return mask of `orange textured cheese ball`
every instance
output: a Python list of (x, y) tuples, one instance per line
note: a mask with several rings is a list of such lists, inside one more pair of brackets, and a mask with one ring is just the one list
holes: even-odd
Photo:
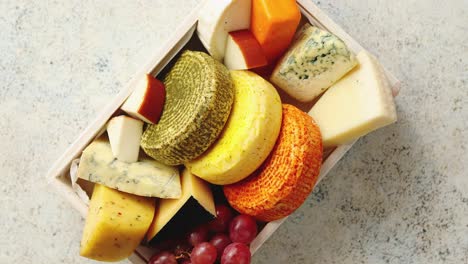
[(262, 221), (273, 221), (284, 217), (295, 211), (305, 200), (312, 190), (318, 178), (322, 162), (323, 149), (320, 131), (318, 127), (311, 117), (292, 105), (283, 104), (283, 121), (279, 137), (273, 150), (265, 162), (252, 174), (247, 178), (237, 183), (224, 186), (224, 193), (231, 206), (241, 213), (250, 215)]

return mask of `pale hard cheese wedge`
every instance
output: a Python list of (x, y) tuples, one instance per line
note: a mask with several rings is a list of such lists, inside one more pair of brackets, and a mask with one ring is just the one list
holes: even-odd
[(82, 153), (78, 170), (78, 177), (95, 183), (99, 183), (111, 188), (125, 192), (147, 197), (176, 198), (180, 197), (181, 193), (180, 181), (178, 168), (165, 165), (147, 157), (142, 157), (139, 162), (130, 163), (119, 161), (113, 156), (109, 142), (104, 138), (100, 138), (91, 143)]
[(81, 242), (80, 251), (81, 256), (100, 261), (118, 261), (129, 257), (141, 242), (151, 223), (155, 212), (155, 198), (142, 197), (114, 190), (96, 183), (91, 199)]
[(188, 169), (194, 174), (211, 183), (221, 185), (230, 184), (241, 180), (246, 177), (259, 167), (269, 154), (273, 147), (279, 134), (282, 116), (281, 100), (275, 88), (261, 77), (252, 72), (246, 71), (230, 71), (234, 83), (235, 97), (231, 114), (221, 135), (209, 150), (200, 157), (185, 164)]
[(382, 67), (374, 57), (366, 51), (362, 51), (356, 56), (359, 62), (358, 66), (342, 79), (331, 87), (319, 100), (314, 106), (309, 113), (314, 119), (320, 127), (323, 139), (323, 143), (325, 147), (329, 147), (347, 143), (360, 137), (374, 130), (392, 123), (397, 120), (395, 106), (390, 86)]
[(292, 45), (277, 65), (270, 79), (271, 81), (291, 96), (300, 101), (311, 101), (322, 93), (358, 64), (354, 55), (347, 47), (344, 42), (334, 35), (328, 32), (309, 25), (305, 24), (298, 33)]
[(148, 155), (165, 164), (172, 165), (182, 164), (199, 156), (208, 149), (210, 145), (214, 142), (221, 132), (229, 115), (234, 97), (234, 93), (228, 69), (222, 64), (203, 52), (184, 51), (164, 80), (166, 87), (166, 102), (162, 116), (158, 124), (148, 126), (142, 137), (141, 146)]
[(155, 216), (147, 234), (147, 240), (153, 243), (158, 242), (170, 237), (174, 238), (208, 220), (213, 219), (216, 215), (215, 206), (212, 193), (209, 184), (192, 174), (188, 170), (184, 170), (181, 181), (182, 187), (182, 196), (177, 199), (163, 199), (159, 201)]
[(141, 136), (143, 132), (143, 123), (142, 121), (125, 116), (121, 115), (113, 118), (108, 122), (107, 127), (107, 131), (113, 155), (120, 161), (128, 162), (132, 163), (137, 161), (140, 149), (140, 144)]
[(264, 66), (268, 63), (266, 58), (260, 45), (253, 35), (249, 30), (242, 30), (238, 31), (230, 32), (228, 38), (226, 46), (226, 52), (224, 62), (228, 69), (233, 70), (242, 70), (255, 68)]
[(237, 30), (248, 29), (250, 25), (251, 7), (251, 0), (207, 0), (201, 10), (199, 17), (197, 28), (197, 33), (201, 41), (212, 57), (220, 61), (222, 61), (224, 57), (228, 33)]
[(122, 106), (121, 109), (131, 116), (135, 118), (139, 119), (147, 123), (154, 124), (158, 122), (162, 112), (165, 100), (165, 88), (164, 84), (150, 75), (146, 74), (138, 81), (134, 90), (130, 96), (125, 102)]

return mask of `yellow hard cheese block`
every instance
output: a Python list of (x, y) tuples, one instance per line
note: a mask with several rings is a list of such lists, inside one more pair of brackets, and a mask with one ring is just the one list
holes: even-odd
[(231, 71), (235, 94), (231, 114), (222, 133), (217, 141), (200, 157), (185, 164), (192, 173), (213, 184), (223, 185), (235, 183), (245, 178), (258, 168), (270, 153), (278, 137), (282, 118), (282, 107), (280, 98), (275, 88), (268, 82), (253, 72), (245, 71)]
[(117, 160), (113, 155), (110, 145), (106, 138), (99, 138), (90, 144), (82, 153), (78, 170), (78, 177), (95, 183), (99, 183), (111, 188), (141, 196), (167, 198), (178, 198), (181, 194), (179, 171), (177, 167), (168, 166), (147, 157), (143, 157), (137, 162), (129, 163)]
[(118, 261), (126, 258), (132, 254), (143, 238), (149, 227), (153, 218), (155, 209), (155, 198), (142, 197), (117, 191), (96, 183), (91, 200), (81, 243), (80, 254), (81, 256), (100, 261)]
[(360, 137), (374, 130), (392, 123), (397, 120), (396, 112), (390, 85), (381, 66), (375, 58), (371, 54), (366, 51), (362, 51), (356, 56), (360, 64), (343, 78), (332, 86), (319, 100), (314, 106), (309, 113), (314, 119), (320, 128), (322, 135), (324, 148), (347, 143)]
[(147, 240), (152, 241), (155, 237), (161, 240), (169, 237), (173, 237), (197, 225), (216, 216), (215, 206), (213, 196), (209, 184), (192, 174), (188, 170), (184, 170), (181, 181), (182, 187), (182, 196), (178, 199), (161, 199), (157, 207), (154, 219), (147, 233)]

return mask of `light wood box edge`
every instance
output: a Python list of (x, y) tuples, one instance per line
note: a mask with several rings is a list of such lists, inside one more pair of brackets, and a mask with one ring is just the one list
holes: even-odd
[[(202, 5), (200, 4), (197, 8), (193, 10), (174, 32), (167, 42), (158, 49), (148, 62), (144, 64), (141, 70), (137, 72), (121, 92), (116, 95), (98, 115), (96, 119), (86, 128), (57, 161), (52, 165), (47, 174), (47, 182), (67, 200), (68, 200), (73, 207), (78, 210), (84, 218), (87, 213), (87, 207), (74, 192), (67, 176), (69, 172), (69, 168), (72, 160), (79, 157), (82, 151), (95, 137), (101, 130), (111, 116), (121, 105), (130, 94), (138, 77), (147, 73), (151, 73), (155, 75), (161, 71), (167, 64), (184, 46), (195, 32), (196, 25), (198, 17), (198, 11)], [(364, 49), (361, 45), (350, 36), (339, 26), (335, 23), (310, 0), (297, 0), (303, 14), (312, 24), (333, 33), (341, 38), (353, 52), (357, 53)], [(340, 146), (333, 151), (325, 161), (322, 166), (321, 173), (318, 182), (325, 177), (334, 166), (346, 153), (352, 146), (354, 142), (347, 145)], [(254, 254), (262, 245), (279, 227), (287, 218), (284, 218), (279, 220), (268, 223), (258, 235), (251, 245), (252, 254)], [(140, 248), (128, 259), (135, 264), (146, 264), (149, 253), (144, 248)], [(394, 97), (399, 93), (400, 87), (400, 81), (390, 72), (385, 70), (392, 87)]]

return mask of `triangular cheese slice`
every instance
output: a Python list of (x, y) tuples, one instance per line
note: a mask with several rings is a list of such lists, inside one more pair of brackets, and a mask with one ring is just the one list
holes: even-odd
[(147, 233), (147, 241), (154, 243), (170, 237), (173, 238), (186, 232), (200, 224), (209, 220), (216, 216), (215, 205), (212, 192), (208, 183), (192, 174), (186, 169), (182, 174), (181, 184), (182, 186), (182, 196), (178, 199), (161, 199), (157, 207), (153, 221)]

